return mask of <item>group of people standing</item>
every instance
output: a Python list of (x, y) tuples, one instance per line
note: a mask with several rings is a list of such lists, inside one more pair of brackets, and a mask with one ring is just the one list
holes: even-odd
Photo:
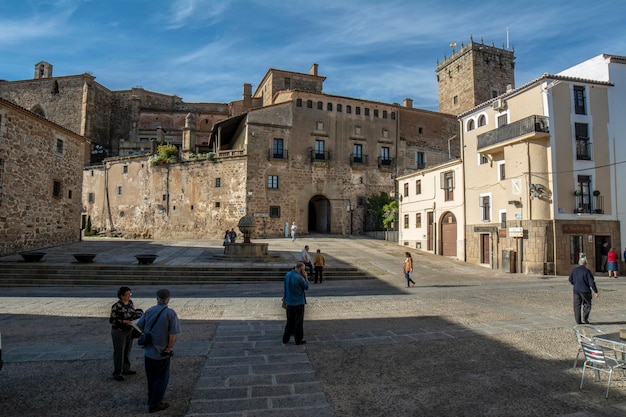
[(168, 307), (171, 295), (168, 289), (159, 289), (156, 294), (156, 305), (144, 312), (140, 309), (135, 308), (130, 287), (122, 286), (117, 291), (118, 301), (112, 305), (109, 320), (112, 326), (111, 332), (114, 354), (114, 363), (113, 378), (118, 381), (124, 381), (126, 376), (135, 375), (136, 371), (131, 369), (130, 355), (134, 338), (139, 336), (141, 332), (147, 333), (151, 336), (144, 348), (144, 364), (148, 385), (148, 412), (152, 413), (167, 409), (170, 405), (163, 400), (170, 376), (170, 359), (175, 354), (173, 350), (180, 328), (178, 317), (175, 311)]
[(223, 244), (232, 243), (236, 243), (237, 234), (236, 233), (234, 230), (234, 228), (229, 229), (231, 230), (226, 230), (225, 232)]

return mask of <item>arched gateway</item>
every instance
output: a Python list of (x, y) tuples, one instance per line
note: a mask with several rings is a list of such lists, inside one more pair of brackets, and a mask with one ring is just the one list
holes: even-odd
[(444, 256), (457, 256), (457, 222), (455, 217), (453, 213), (448, 212), (443, 215), (441, 222), (441, 230), (440, 234), (441, 238), (441, 254)]
[(330, 203), (328, 199), (321, 195), (315, 195), (309, 202), (309, 207), (308, 228), (309, 232), (326, 233), (330, 233), (331, 227), (331, 216)]

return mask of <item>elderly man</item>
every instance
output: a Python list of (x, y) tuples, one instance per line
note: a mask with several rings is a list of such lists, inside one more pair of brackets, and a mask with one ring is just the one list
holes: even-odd
[[(587, 263), (586, 257), (581, 257), (579, 261), (579, 266), (573, 269), (569, 276), (569, 281), (573, 286), (573, 300), (575, 320), (577, 324), (590, 324), (589, 319), (592, 303), (592, 291), (597, 299), (598, 295), (598, 292), (593, 275), (590, 270), (586, 267)], [(582, 309), (582, 321), (581, 318), (581, 307)]]
[(286, 311), (287, 321), (283, 336), (283, 344), (289, 343), (292, 334), (293, 335), (297, 346), (307, 342), (303, 339), (303, 328), (304, 312), (306, 301), (305, 291), (309, 289), (309, 283), (305, 269), (305, 265), (300, 261), (297, 266), (286, 274), (284, 280), (284, 292), (283, 301), (286, 306)]
[(166, 289), (157, 290), (157, 305), (150, 308), (142, 315), (137, 324), (139, 328), (150, 335), (150, 342), (144, 347), (145, 367), (148, 384), (148, 400), (149, 414), (169, 408), (169, 404), (163, 400), (170, 376), (170, 359), (174, 354), (173, 349), (177, 336), (180, 331), (179, 321), (176, 312), (168, 306), (170, 298), (170, 291)]

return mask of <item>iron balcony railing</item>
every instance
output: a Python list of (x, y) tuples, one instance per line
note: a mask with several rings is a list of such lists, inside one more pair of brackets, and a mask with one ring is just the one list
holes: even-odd
[(544, 116), (533, 115), (515, 122), (511, 123), (477, 136), (478, 150), (485, 148), (525, 135), (535, 133), (549, 133), (549, 119)]
[(284, 149), (283, 150), (277, 149), (268, 148), (268, 160), (271, 159), (288, 159), (288, 150)]
[(574, 198), (576, 199), (574, 213), (589, 213), (604, 214), (604, 196), (600, 195), (596, 196), (584, 195), (578, 195)]
[(592, 158), (591, 149), (592, 151), (592, 143), (586, 138), (580, 137), (576, 139), (576, 160), (591, 160)]
[(359, 155), (351, 154), (350, 157), (350, 164), (367, 164), (368, 162), (368, 155)]
[(379, 155), (378, 160), (378, 167), (390, 167), (395, 166), (395, 160), (394, 158), (384, 157), (380, 157)]
[(330, 160), (330, 151), (317, 151), (311, 148), (310, 153), (310, 158), (312, 162), (315, 161), (321, 162)]

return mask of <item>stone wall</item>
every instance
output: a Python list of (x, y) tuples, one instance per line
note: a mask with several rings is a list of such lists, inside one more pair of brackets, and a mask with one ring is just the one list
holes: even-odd
[(85, 139), (61, 127), (8, 102), (0, 98), (0, 255), (4, 255), (74, 242), (80, 239), (81, 216), (82, 176), (81, 172), (86, 161), (89, 144)]

